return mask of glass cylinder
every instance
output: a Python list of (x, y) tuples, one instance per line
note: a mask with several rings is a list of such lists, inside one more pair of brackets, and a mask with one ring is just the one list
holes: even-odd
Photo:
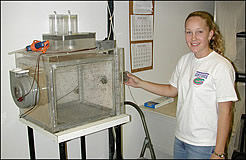
[(68, 15), (64, 15), (64, 34), (68, 34), (70, 35), (78, 32), (78, 26), (77, 19), (77, 15), (73, 15), (69, 14)]
[(56, 14), (56, 11), (54, 15), (49, 15), (49, 30), (50, 34), (64, 34), (64, 15), (62, 14)]

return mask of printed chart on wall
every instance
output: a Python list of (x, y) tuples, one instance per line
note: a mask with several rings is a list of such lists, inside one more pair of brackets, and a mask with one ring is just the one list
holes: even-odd
[(146, 70), (153, 69), (153, 45), (154, 23), (154, 1), (129, 1), (129, 18), (130, 24), (129, 28), (130, 32), (130, 54), (131, 68), (131, 72), (137, 72)]

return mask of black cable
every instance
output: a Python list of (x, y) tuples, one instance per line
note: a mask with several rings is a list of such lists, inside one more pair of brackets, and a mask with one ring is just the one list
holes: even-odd
[[(108, 4), (107, 8), (108, 6), (107, 19), (107, 30), (108, 34), (107, 32), (108, 37), (106, 37), (110, 40), (113, 40), (114, 38), (113, 32), (111, 24), (115, 23), (113, 21), (113, 20), (111, 13), (113, 13), (114, 7), (114, 1), (112, 0), (108, 0)], [(113, 134), (113, 128), (109, 128), (108, 130), (109, 142), (109, 159), (113, 159), (114, 158), (115, 150), (115, 140)], [(122, 155), (117, 155), (117, 157), (120, 156)], [(120, 150), (121, 150), (121, 148), (117, 148)]]
[[(109, 11), (107, 15), (108, 15), (108, 23), (107, 21), (108, 27), (107, 25), (108, 32), (109, 40), (114, 40), (113, 26), (110, 25), (113, 24), (114, 24), (114, 20), (111, 16), (113, 15), (114, 9), (114, 1), (112, 0), (108, 0), (108, 3)], [(110, 32), (111, 30), (112, 32), (111, 33)], [(109, 32), (110, 34), (110, 35), (109, 36)]]

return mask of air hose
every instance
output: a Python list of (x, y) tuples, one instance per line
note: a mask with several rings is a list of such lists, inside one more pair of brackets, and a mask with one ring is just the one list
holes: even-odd
[(129, 105), (135, 108), (138, 112), (142, 121), (142, 123), (144, 128), (145, 134), (146, 135), (142, 149), (140, 154), (140, 158), (143, 158), (145, 150), (146, 150), (146, 148), (147, 146), (150, 150), (151, 157), (152, 159), (156, 159), (156, 158), (153, 146), (151, 142), (150, 136), (148, 130), (147, 125), (145, 119), (145, 117), (142, 111), (139, 107), (139, 106), (134, 103), (129, 101), (125, 101), (124, 104), (125, 105)]

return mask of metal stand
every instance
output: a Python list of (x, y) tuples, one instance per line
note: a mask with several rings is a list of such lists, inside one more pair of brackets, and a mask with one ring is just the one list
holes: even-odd
[(130, 116), (126, 114), (122, 114), (117, 116), (111, 117), (94, 122), (65, 130), (66, 131), (61, 131), (57, 133), (52, 133), (38, 126), (33, 123), (22, 118), (19, 120), (27, 126), (28, 130), (28, 137), (29, 143), (30, 157), (31, 159), (35, 159), (35, 148), (33, 131), (34, 129), (38, 131), (59, 144), (60, 159), (66, 159), (68, 158), (67, 153), (67, 146), (66, 142), (67, 142), (74, 139), (80, 138), (81, 144), (81, 155), (82, 159), (86, 159), (86, 147), (85, 136), (93, 133), (107, 129), (111, 130), (111, 129), (115, 127), (115, 136), (110, 140), (109, 138), (109, 143), (113, 146), (112, 150), (108, 150), (111, 152), (111, 151), (116, 151), (116, 155), (115, 152), (112, 152), (114, 157), (109, 157), (109, 159), (122, 159), (121, 148), (121, 125), (126, 123), (130, 121)]
[[(122, 158), (121, 139), (121, 126), (119, 125), (120, 126), (115, 126), (114, 129), (113, 127), (108, 129), (109, 137), (109, 159), (115, 159), (120, 160), (124, 158)], [(115, 131), (116, 137), (116, 139), (114, 138), (113, 133), (113, 128)], [(115, 155), (116, 153), (116, 157)]]
[(121, 150), (122, 152), (121, 147), (121, 125), (117, 125), (119, 126), (115, 126), (116, 138), (116, 148), (117, 160), (121, 160), (122, 158), (122, 154)]
[(81, 155), (83, 160), (87, 159), (86, 158), (86, 149), (85, 140), (85, 136), (81, 136), (83, 137), (80, 137), (81, 141)]
[(35, 159), (35, 151), (34, 140), (33, 133), (33, 129), (28, 126), (27, 125), (28, 133), (29, 147), (30, 157), (31, 159)]
[(113, 133), (113, 127), (112, 127), (108, 129), (109, 143), (109, 159), (113, 159), (115, 151), (115, 146), (114, 141), (115, 143)]
[(67, 155), (66, 142), (63, 142), (59, 143), (60, 159), (64, 160), (67, 159)]
[[(35, 152), (33, 130), (31, 127), (27, 126), (28, 132), (29, 147), (30, 155), (30, 159), (36, 159), (35, 156)], [(121, 148), (121, 125), (115, 127), (116, 135), (116, 147), (117, 159), (122, 159)], [(65, 160), (63, 159), (68, 159), (67, 154), (67, 146), (66, 142), (60, 142), (59, 145), (60, 159)], [(81, 136), (80, 138), (81, 142), (81, 156), (83, 160), (87, 159), (86, 158), (86, 147), (85, 136)], [(114, 155), (114, 147), (115, 143), (114, 138), (110, 140), (109, 141), (111, 147), (112, 145), (112, 148), (108, 151), (112, 152)], [(112, 128), (113, 127), (109, 128), (110, 132), (112, 132)], [(110, 157), (109, 159), (113, 159), (113, 155), (112, 158)], [(113, 151), (111, 150), (112, 149), (113, 149)]]

